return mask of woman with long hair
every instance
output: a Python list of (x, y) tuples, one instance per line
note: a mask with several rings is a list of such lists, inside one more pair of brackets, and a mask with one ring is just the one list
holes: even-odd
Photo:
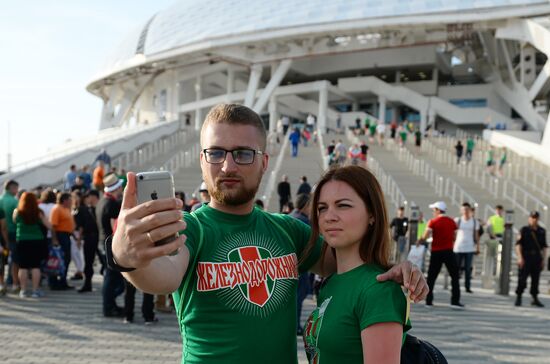
[(379, 183), (371, 172), (358, 166), (349, 166), (330, 170), (319, 181), (313, 194), (311, 216), (312, 234), (307, 248), (312, 249), (320, 234), (324, 237), (323, 254), (334, 254), (337, 264), (337, 272), (326, 279), (319, 293), (317, 309), (313, 312), (306, 323), (304, 331), (305, 348), (310, 363), (399, 363), (402, 343), (406, 332), (411, 327), (406, 321), (408, 302), (400, 286), (394, 282), (378, 282), (376, 276), (389, 268), (390, 250), (391, 244), (385, 200)]
[(17, 208), (13, 214), (13, 220), (16, 225), (16, 247), (20, 262), (20, 268), (18, 274), (21, 286), (20, 295), (21, 298), (29, 297), (27, 290), (27, 284), (28, 270), (31, 270), (32, 284), (32, 293), (29, 295), (34, 298), (38, 298), (43, 296), (43, 292), (39, 290), (40, 274), (40, 267), (41, 261), (47, 258), (48, 249), (42, 226), (51, 229), (51, 225), (38, 205), (38, 201), (36, 195), (30, 192), (24, 192), (21, 196)]

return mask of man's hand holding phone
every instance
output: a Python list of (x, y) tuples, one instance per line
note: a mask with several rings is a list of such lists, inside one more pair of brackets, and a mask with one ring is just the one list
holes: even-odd
[(116, 231), (113, 237), (112, 244), (113, 256), (119, 266), (131, 268), (142, 268), (148, 266), (153, 259), (170, 254), (184, 245), (186, 237), (181, 235), (166, 244), (157, 246), (155, 242), (172, 237), (180, 231), (185, 229), (186, 225), (182, 218), (182, 201), (175, 198), (169, 198), (155, 199), (139, 204), (136, 186), (136, 173), (129, 172), (127, 176), (128, 180), (124, 193)]

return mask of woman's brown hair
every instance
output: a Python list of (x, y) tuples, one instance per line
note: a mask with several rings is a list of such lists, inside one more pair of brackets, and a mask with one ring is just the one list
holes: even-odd
[(22, 219), (25, 224), (34, 224), (38, 223), (40, 219), (39, 215), (41, 211), (38, 206), (37, 198), (35, 194), (30, 192), (24, 192), (21, 196), (18, 205), (17, 209), (17, 213)]
[[(371, 263), (379, 265), (386, 269), (390, 267), (389, 261), (390, 257), (391, 243), (389, 231), (388, 216), (383, 192), (375, 176), (368, 170), (358, 166), (345, 166), (347, 167), (335, 168), (330, 170), (325, 173), (315, 187), (312, 198), (310, 219), (311, 223), (312, 233), (304, 254), (302, 260), (306, 258), (312, 251), (320, 235), (319, 226), (319, 216), (317, 208), (319, 201), (321, 190), (326, 183), (332, 181), (340, 181), (349, 185), (359, 196), (363, 201), (366, 207), (368, 213), (373, 219), (372, 225), (369, 225), (366, 232), (361, 241), (359, 251), (361, 259), (366, 263)], [(321, 259), (324, 259), (328, 246), (326, 242), (323, 243)], [(366, 220), (364, 224), (370, 224)]]

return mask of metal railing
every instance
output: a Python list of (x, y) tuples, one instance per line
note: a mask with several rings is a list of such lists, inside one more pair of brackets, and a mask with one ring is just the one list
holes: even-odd
[(196, 143), (186, 150), (182, 150), (178, 152), (167, 161), (160, 167), (160, 170), (165, 170), (170, 171), (173, 173), (177, 173), (180, 169), (189, 167), (195, 163), (199, 160), (198, 156), (200, 152), (200, 143)]
[(393, 143), (388, 142), (387, 145), (391, 144), (395, 145), (387, 147), (396, 154), (399, 160), (405, 162), (409, 170), (410, 170), (416, 175), (423, 177), (428, 182), (430, 186), (434, 188), (435, 193), (439, 196), (443, 196), (444, 183), (444, 179), (429, 163), (424, 160), (417, 159), (407, 148), (397, 146)]
[(377, 160), (372, 157), (368, 157), (368, 169), (370, 169), (377, 178), (384, 192), (386, 198), (392, 202), (396, 209), (402, 206), (406, 207), (405, 208), (405, 214), (410, 214), (410, 207), (416, 204), (413, 202), (409, 203), (409, 202), (393, 177), (392, 177), (382, 168)]
[(290, 127), (287, 131), (287, 134), (283, 135), (283, 142), (278, 154), (274, 169), (271, 172), (268, 178), (268, 181), (265, 187), (262, 197), (266, 210), (268, 210), (270, 203), (271, 197), (275, 188), (276, 180), (277, 180), (277, 176), (281, 168), (284, 157), (284, 153), (288, 148), (288, 134), (291, 130)]
[(445, 185), (445, 196), (448, 197), (455, 206), (461, 206), (465, 202), (469, 202), (472, 206), (477, 207), (478, 205), (477, 201), (453, 180), (447, 177)]
[(102, 130), (99, 134), (86, 138), (69, 142), (62, 147), (56, 149), (40, 157), (20, 163), (15, 164), (12, 168), (12, 173), (16, 173), (34, 166), (46, 164), (66, 155), (71, 154), (88, 149), (95, 146), (100, 146), (110, 142), (117, 142), (124, 138), (127, 138), (145, 131), (152, 130), (158, 128), (164, 128), (171, 125), (173, 123), (179, 123), (179, 121), (174, 121), (144, 125), (140, 125), (130, 128), (115, 128)]
[[(550, 167), (536, 159), (523, 156), (511, 150), (507, 150), (507, 161), (503, 169), (503, 177), (516, 179), (533, 189), (544, 193), (543, 198), (550, 200)], [(473, 155), (472, 162), (481, 168), (485, 168), (486, 157), (489, 149), (496, 148), (483, 139), (477, 139), (475, 151)], [(452, 153), (452, 149), (457, 139), (467, 137), (467, 133), (461, 130), (457, 132), (456, 139), (450, 136), (434, 138), (433, 140), (437, 140), (439, 145), (444, 146), (447, 153)], [(432, 150), (437, 146), (431, 145), (427, 150), (434, 156), (440, 155)], [(430, 142), (425, 143), (430, 145)]]
[(545, 226), (547, 226), (549, 222), (548, 217), (548, 206), (535, 196), (518, 185), (510, 181), (505, 180), (502, 187), (502, 197), (509, 202), (516, 208), (528, 216), (531, 210), (538, 211), (540, 215), (539, 224)]
[[(415, 205), (414, 201), (410, 203), (409, 202), (393, 177), (390, 175), (382, 168), (377, 160), (370, 155), (368, 158), (368, 169), (371, 170), (378, 180), (386, 197), (392, 202), (396, 209), (402, 206), (405, 207), (405, 214), (409, 215), (410, 211), (410, 206)], [(347, 139), (353, 143), (359, 143), (359, 139), (348, 129), (346, 132)], [(395, 144), (388, 141), (384, 145)], [(411, 158), (406, 156), (404, 157), (409, 159)]]

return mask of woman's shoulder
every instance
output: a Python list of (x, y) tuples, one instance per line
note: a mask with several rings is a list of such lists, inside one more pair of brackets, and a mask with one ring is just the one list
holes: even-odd
[(382, 266), (374, 264), (366, 264), (361, 267), (360, 273), (357, 278), (358, 285), (359, 291), (362, 291), (362, 294), (370, 296), (374, 294), (374, 295), (381, 294), (386, 294), (392, 291), (398, 292), (402, 292), (401, 286), (397, 283), (393, 281), (384, 281), (382, 282), (378, 281), (376, 277), (386, 271)]
[(365, 289), (369, 288), (382, 282), (377, 281), (376, 277), (380, 274), (384, 273), (386, 270), (382, 266), (375, 264), (365, 264), (358, 268), (354, 278), (357, 282), (358, 287)]

